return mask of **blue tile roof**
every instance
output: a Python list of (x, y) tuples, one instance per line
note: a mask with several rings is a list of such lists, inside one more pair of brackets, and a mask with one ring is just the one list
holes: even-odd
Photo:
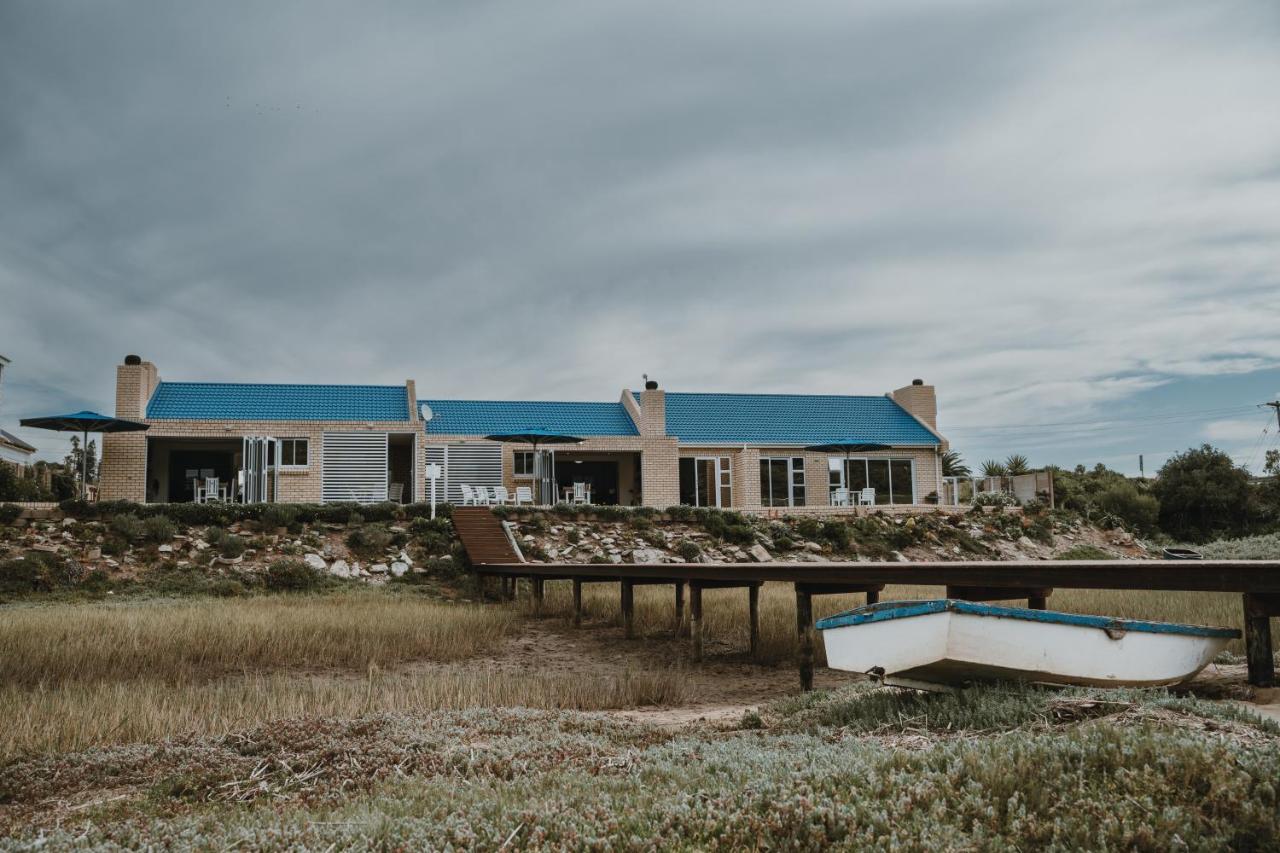
[(869, 396), (705, 393), (669, 393), (665, 395), (667, 433), (686, 443), (768, 444), (805, 445), (852, 440), (898, 445), (939, 445), (940, 440), (888, 396)]
[(537, 429), (577, 436), (637, 436), (638, 430), (620, 402), (501, 401), (453, 400), (424, 400), (432, 409), (433, 417), (426, 427), (427, 434), (488, 435)]
[(147, 419), (230, 420), (405, 421), (410, 418), (405, 386), (273, 384), (161, 382), (147, 406)]

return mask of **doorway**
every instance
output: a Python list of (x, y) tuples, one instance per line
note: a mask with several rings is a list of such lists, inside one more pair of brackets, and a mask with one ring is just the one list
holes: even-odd
[(679, 487), (681, 504), (694, 506), (722, 508), (732, 506), (732, 485), (731, 462), (730, 457), (693, 457), (679, 459)]

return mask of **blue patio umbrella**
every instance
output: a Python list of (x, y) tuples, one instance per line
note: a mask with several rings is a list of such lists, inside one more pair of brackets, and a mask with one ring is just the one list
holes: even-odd
[[(530, 444), (537, 460), (537, 455), (538, 445), (577, 444), (585, 440), (579, 437), (539, 428), (532, 428), (505, 433), (501, 433), (485, 436), (490, 440), (506, 443)], [(545, 474), (537, 479), (540, 500), (546, 502), (546, 494), (543, 495)], [(554, 466), (551, 473), (554, 478)]]
[(149, 425), (138, 421), (108, 416), (90, 411), (81, 411), (77, 413), (20, 419), (20, 425), (54, 431), (83, 433), (81, 484), (83, 498), (87, 493), (87, 450), (88, 434), (92, 432), (105, 434), (121, 432), (142, 431), (149, 429)]

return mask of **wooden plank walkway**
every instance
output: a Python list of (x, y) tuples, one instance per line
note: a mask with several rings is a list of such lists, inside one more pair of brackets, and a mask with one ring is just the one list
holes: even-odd
[(492, 563), (521, 564), (521, 556), (512, 545), (511, 540), (502, 522), (488, 507), (455, 507), (452, 512), (452, 522), (455, 530), (473, 564), (479, 565)]
[(581, 583), (614, 581), (621, 584), (624, 630), (631, 637), (633, 587), (638, 584), (674, 584), (677, 619), (681, 620), (685, 584), (690, 590), (690, 632), (695, 660), (700, 658), (703, 641), (701, 590), (713, 587), (746, 587), (749, 591), (753, 641), (758, 635), (758, 588), (764, 582), (792, 582), (797, 600), (798, 664), (802, 689), (812, 688), (814, 633), (811, 602), (814, 595), (863, 593), (872, 604), (886, 584), (943, 585), (953, 597), (981, 600), (1026, 599), (1032, 607), (1044, 608), (1053, 588), (1238, 592), (1242, 594), (1249, 682), (1258, 686), (1274, 686), (1275, 676), (1269, 619), (1280, 615), (1280, 561), (1197, 561), (1121, 560), (1117, 561), (1012, 561), (813, 563), (700, 564), (696, 563), (632, 564), (515, 563), (491, 562), (475, 566), (476, 573), (506, 578), (530, 577), (539, 601), (543, 580), (570, 579), (574, 583), (575, 624), (580, 624)]

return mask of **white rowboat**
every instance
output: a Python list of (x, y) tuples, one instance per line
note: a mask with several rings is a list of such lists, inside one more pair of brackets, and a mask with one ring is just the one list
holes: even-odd
[(1097, 686), (1165, 686), (1189, 680), (1241, 633), (1234, 629), (1143, 621), (1010, 607), (948, 599), (884, 602), (819, 620), (830, 668), (866, 673), (890, 685), (938, 691), (967, 682), (1009, 680)]

